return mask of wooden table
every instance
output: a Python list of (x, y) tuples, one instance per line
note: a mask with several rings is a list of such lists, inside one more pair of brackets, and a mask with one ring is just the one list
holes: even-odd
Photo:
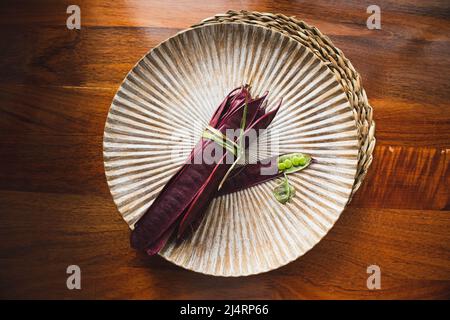
[[(381, 8), (382, 30), (368, 30), (366, 8), (374, 1), (315, 1), (308, 3), (297, 1), (178, 1), (76, 1), (81, 9), (81, 30), (67, 30), (66, 25), (68, 1), (15, 1), (1, 1), (0, 8), (0, 136), (0, 298), (149, 298), (153, 299), (204, 298), (256, 299), (351, 298), (374, 299), (411, 298), (415, 299), (450, 298), (450, 208), (449, 199), (450, 127), (450, 18), (449, 1), (376, 1)], [(336, 46), (342, 49), (360, 73), (374, 111), (377, 128), (377, 145), (368, 177), (350, 205), (326, 237), (312, 250), (298, 260), (272, 272), (244, 278), (217, 278), (184, 270), (158, 257), (147, 257), (132, 250), (129, 245), (129, 231), (116, 209), (106, 184), (102, 159), (102, 137), (105, 119), (113, 96), (125, 75), (148, 50), (177, 32), (213, 14), (224, 12), (230, 8), (282, 13), (299, 17), (331, 37)], [(67, 290), (66, 285), (66, 267), (72, 264), (80, 265), (82, 272), (82, 290)], [(380, 265), (382, 290), (368, 290), (366, 268), (372, 264)]]

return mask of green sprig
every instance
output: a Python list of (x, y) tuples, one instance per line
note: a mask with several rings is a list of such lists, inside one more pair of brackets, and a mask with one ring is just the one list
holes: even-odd
[(290, 184), (286, 173), (284, 173), (284, 178), (281, 183), (276, 186), (273, 191), (275, 197), (280, 203), (284, 204), (290, 201), (295, 194), (295, 188), (291, 185)]

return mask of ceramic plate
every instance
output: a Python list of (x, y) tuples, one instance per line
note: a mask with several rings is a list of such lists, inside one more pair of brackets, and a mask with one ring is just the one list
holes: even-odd
[[(351, 192), (357, 167), (358, 143), (355, 119), (346, 96), (331, 71), (308, 48), (278, 32), (259, 26), (225, 23), (186, 30), (165, 41), (149, 52), (129, 73), (114, 98), (106, 122), (104, 136), (104, 165), (109, 188), (120, 213), (131, 228), (151, 204), (163, 186), (180, 167), (197, 141), (215, 109), (231, 90), (245, 83), (250, 83), (253, 96), (269, 91), (269, 105), (273, 106), (282, 97), (282, 107), (262, 139), (278, 145), (276, 153), (302, 152), (311, 154), (315, 161), (309, 168), (291, 176), (290, 181), (298, 191), (292, 201), (285, 205), (278, 203), (271, 192), (277, 181), (272, 181), (232, 194), (214, 198), (200, 226), (190, 238), (179, 244), (170, 241), (160, 253), (165, 258), (182, 267), (199, 272), (219, 276), (241, 276), (259, 273), (278, 268), (301, 256), (321, 240), (332, 227), (344, 209)], [(257, 155), (260, 159), (274, 154), (276, 148), (268, 148)]]

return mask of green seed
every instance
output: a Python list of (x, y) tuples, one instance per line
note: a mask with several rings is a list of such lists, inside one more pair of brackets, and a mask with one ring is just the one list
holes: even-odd
[(292, 161), (288, 159), (286, 159), (285, 161), (284, 159), (284, 164), (287, 169), (291, 168), (292, 166)]
[(282, 171), (286, 169), (285, 163), (281, 162), (279, 163), (278, 164), (278, 168), (281, 172)]
[(299, 164), (303, 166), (304, 165), (308, 162), (307, 161), (306, 157), (302, 156), (299, 158)]
[(294, 166), (298, 166), (300, 165), (300, 161), (301, 161), (300, 157), (296, 156), (295, 155), (292, 159), (292, 162)]

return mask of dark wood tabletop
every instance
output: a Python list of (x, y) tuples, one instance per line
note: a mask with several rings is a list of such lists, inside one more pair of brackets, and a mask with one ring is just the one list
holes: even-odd
[[(450, 205), (449, 201), (450, 125), (450, 3), (446, 1), (376, 1), (381, 9), (381, 30), (369, 30), (366, 25), (367, 8), (373, 1), (179, 1), (175, 0), (153, 1), (76, 1), (81, 9), (81, 30), (70, 30), (66, 28), (67, 8), (73, 1), (15, 1), (0, 2), (0, 298), (100, 299), (107, 298), (192, 299), (215, 298), (232, 299), (391, 299), (404, 298), (421, 299), (450, 298)], [(202, 275), (177, 267), (158, 256), (148, 257), (131, 249), (129, 243), (129, 230), (115, 207), (105, 179), (102, 154), (102, 139), (105, 120), (114, 94), (126, 74), (145, 53), (160, 42), (205, 18), (229, 9), (244, 9), (293, 15), (320, 29), (341, 49), (360, 73), (370, 102), (374, 109), (377, 144), (369, 174), (349, 206), (329, 233), (312, 250), (292, 263), (271, 272), (243, 278), (227, 278)], [(381, 290), (369, 290), (366, 285), (367, 267), (374, 264), (381, 268)], [(68, 290), (66, 269), (70, 264), (81, 267), (81, 290)]]

